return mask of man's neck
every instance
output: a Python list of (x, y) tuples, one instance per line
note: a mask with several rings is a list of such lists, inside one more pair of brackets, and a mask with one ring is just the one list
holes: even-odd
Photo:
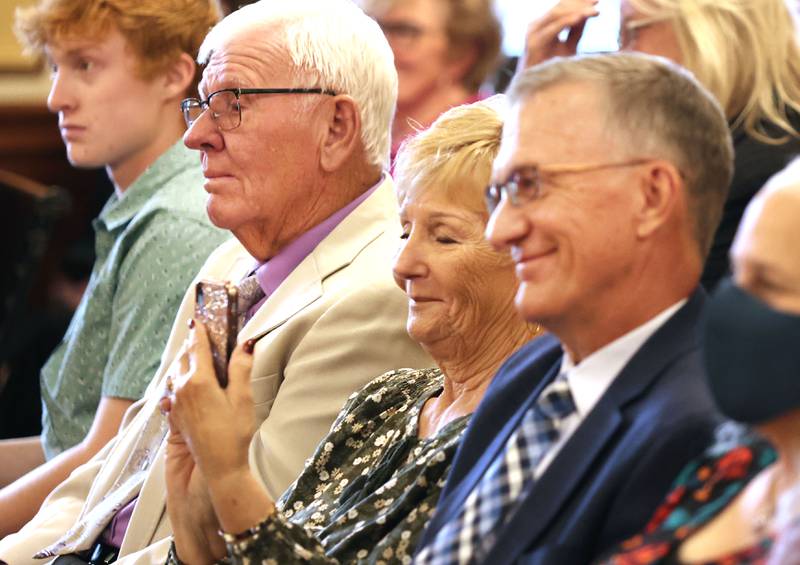
[(605, 308), (597, 308), (585, 313), (571, 316), (568, 320), (558, 321), (548, 321), (543, 324), (547, 329), (557, 336), (575, 364), (579, 363), (588, 356), (644, 324), (681, 300), (688, 298), (694, 290), (694, 286), (690, 288), (688, 286), (669, 293), (657, 299), (648, 299), (646, 304), (636, 304), (634, 299), (617, 303)]
[(124, 193), (154, 162), (177, 142), (183, 134), (183, 127), (179, 128), (166, 128), (149, 144), (134, 154), (129, 156), (120, 162), (106, 165), (106, 171), (118, 197), (122, 197)]

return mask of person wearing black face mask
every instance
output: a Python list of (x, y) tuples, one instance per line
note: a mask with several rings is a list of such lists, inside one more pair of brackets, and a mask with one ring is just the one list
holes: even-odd
[(679, 474), (673, 489), (642, 534), (623, 543), (600, 562), (614, 564), (675, 563), (800, 565), (800, 257), (796, 245), (800, 238), (800, 159), (770, 181), (748, 207), (731, 252), (734, 274), (732, 280), (721, 285), (709, 301), (703, 327), (708, 384), (720, 411), (733, 421), (720, 429), (719, 442)]

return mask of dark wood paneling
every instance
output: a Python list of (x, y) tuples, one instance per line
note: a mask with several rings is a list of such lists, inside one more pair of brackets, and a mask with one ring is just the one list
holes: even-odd
[[(67, 160), (65, 149), (59, 134), (56, 115), (50, 113), (44, 105), (0, 105), (0, 169), (11, 171), (48, 185), (56, 185), (65, 189), (70, 195), (72, 204), (70, 213), (56, 226), (53, 238), (45, 255), (45, 268), (35, 285), (31, 300), (33, 306), (40, 306), (46, 301), (47, 283), (58, 272), (64, 252), (79, 241), (92, 241), (91, 220), (96, 216), (112, 189), (104, 170), (79, 170), (72, 167)], [(4, 212), (0, 209), (0, 222)]]

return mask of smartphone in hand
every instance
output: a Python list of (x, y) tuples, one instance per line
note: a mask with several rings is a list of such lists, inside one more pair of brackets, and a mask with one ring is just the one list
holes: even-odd
[(224, 389), (228, 383), (228, 364), (235, 345), (238, 332), (238, 290), (236, 286), (229, 282), (204, 281), (197, 282), (195, 290), (195, 318), (204, 324), (207, 330), (216, 376), (220, 386)]

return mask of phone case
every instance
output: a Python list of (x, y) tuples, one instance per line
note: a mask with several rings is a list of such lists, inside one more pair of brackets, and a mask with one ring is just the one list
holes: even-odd
[(235, 346), (238, 331), (237, 324), (238, 317), (237, 306), (238, 291), (236, 286), (228, 282), (201, 281), (196, 284), (196, 297), (195, 314), (197, 319), (205, 325), (209, 338), (214, 367), (217, 379), (221, 387), (226, 387), (228, 382), (227, 373), (228, 362)]

